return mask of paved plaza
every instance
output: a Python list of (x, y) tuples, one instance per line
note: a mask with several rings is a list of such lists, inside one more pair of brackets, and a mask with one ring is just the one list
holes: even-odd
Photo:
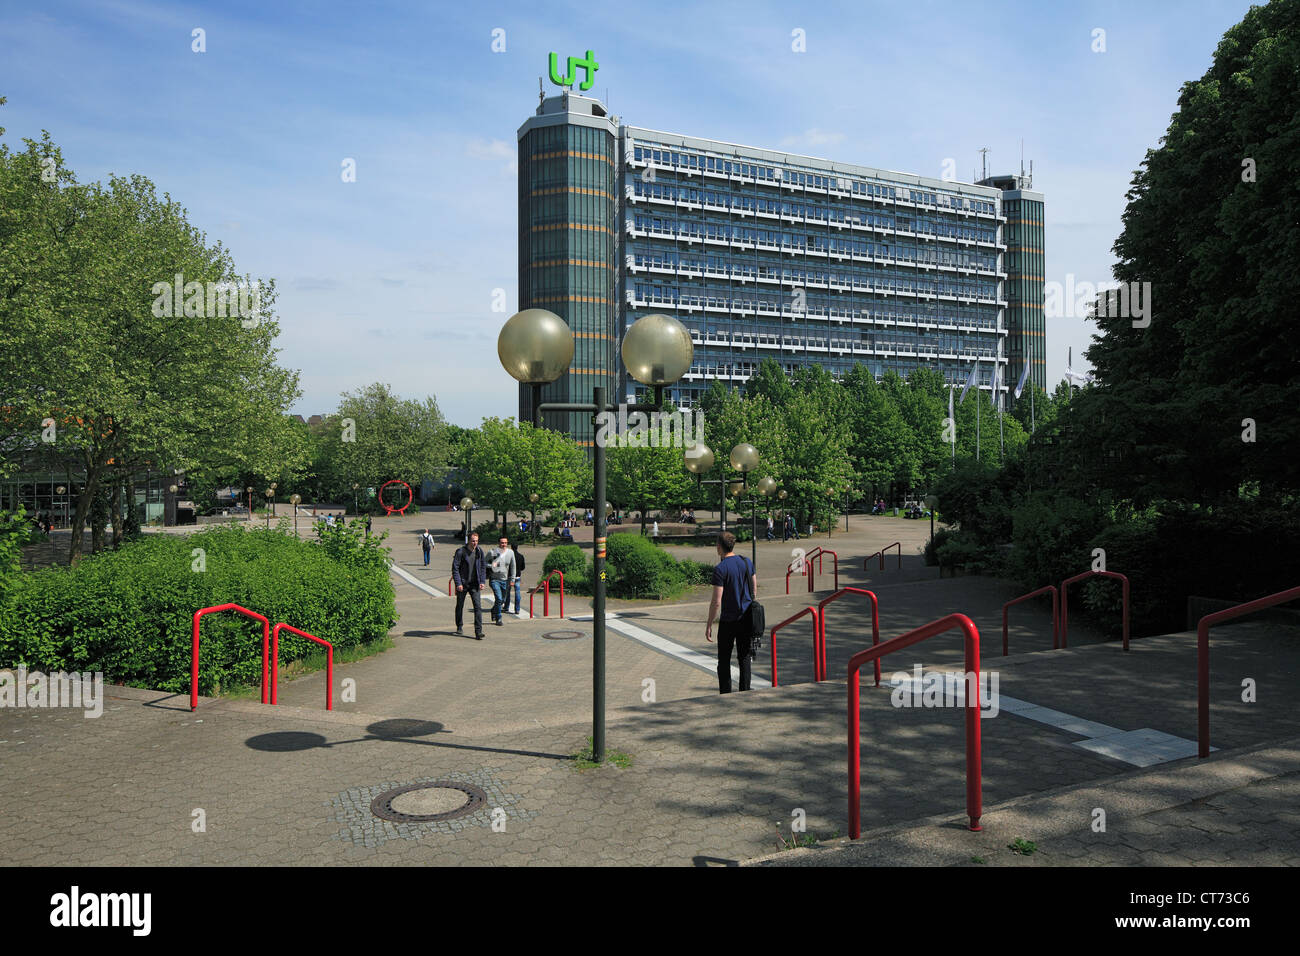
[[(851, 595), (831, 606), (827, 630), (829, 681), (812, 683), (811, 627), (803, 620), (777, 635), (781, 686), (772, 689), (768, 648), (755, 663), (756, 691), (720, 697), (703, 629), (707, 588), (672, 603), (611, 601), (607, 651), (608, 743), (631, 757), (630, 767), (577, 770), (571, 758), (591, 734), (591, 599), (566, 596), (566, 620), (509, 616), (481, 642), (455, 634), (446, 586), (458, 515), (444, 512), (374, 522), (392, 533), (398, 612), (392, 650), (336, 668), (334, 712), (324, 711), (324, 672), (283, 683), (276, 707), (245, 699), (203, 699), (192, 714), (186, 696), (114, 686), (98, 720), (71, 710), (0, 710), (1, 834), (14, 864), (718, 865), (1293, 864), (1300, 862), (1295, 797), (1300, 794), (1300, 716), (1288, 705), (1300, 663), (1295, 629), (1257, 621), (1213, 632), (1212, 758), (1188, 757), (1197, 733), (1194, 634), (1134, 640), (1130, 653), (1076, 621), (1066, 650), (1052, 651), (1049, 608), (1024, 604), (1013, 611), (1009, 658), (1001, 655), (1001, 604), (1017, 592), (1006, 582), (977, 577), (941, 578), (918, 557), (929, 523), (853, 516), (849, 531), (816, 541), (840, 552), (840, 584), (869, 587), (879, 597), (882, 640), (953, 611), (970, 614), (982, 634), (982, 671), (997, 675), (1000, 711), (982, 720), (984, 831), (964, 829), (964, 714), (960, 707), (895, 707), (890, 687), (862, 680), (862, 840), (848, 843), (844, 662), (871, 641), (867, 602)], [(482, 794), (475, 811), (454, 819), (414, 824), (377, 817), (371, 805), (387, 790), (438, 781)], [(759, 544), (760, 593), (771, 625), (831, 593), (830, 561), (810, 597), (805, 578), (784, 579), (791, 541)], [(884, 673), (961, 669), (962, 647), (954, 632), (886, 658)], [(903, 540), (903, 566), (863, 571), (862, 556), (894, 540)], [(783, 851), (796, 818), (821, 842), (817, 848)], [(424, 569), (417, 534), (428, 524), (440, 537), (431, 568)], [(540, 577), (544, 549), (526, 548), (528, 584)], [(676, 553), (712, 561), (711, 549), (679, 546)], [(1257, 702), (1240, 700), (1244, 678), (1257, 681)], [(1016, 838), (1037, 844), (1029, 856), (1006, 849)], [(355, 700), (341, 700), (343, 681), (355, 682)]]

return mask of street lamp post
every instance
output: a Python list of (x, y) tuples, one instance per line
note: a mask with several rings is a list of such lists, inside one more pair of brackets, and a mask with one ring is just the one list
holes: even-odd
[(461, 499), (460, 504), (462, 510), (465, 514), (464, 533), (464, 544), (468, 546), (468, 539), (472, 529), (472, 511), (474, 507), (474, 503), (472, 499), (467, 496)]
[[(750, 498), (752, 523), (751, 554), (752, 562), (756, 570), (756, 555), (757, 523), (756, 519), (757, 499), (751, 494)], [(777, 488), (777, 483), (772, 477), (766, 476), (758, 481), (754, 487), (756, 492), (766, 498), (770, 498)]]
[(354, 513), (359, 514), (359, 502), (358, 498), (359, 488), (359, 483), (354, 482), (352, 485), (352, 489), (354, 493)]
[(726, 477), (726, 468), (721, 469), (722, 478), (708, 479), (701, 477), (710, 471), (715, 463), (715, 455), (709, 447), (702, 443), (696, 443), (686, 448), (684, 458), (685, 468), (695, 474), (699, 485), (718, 484), (720, 493), (720, 531), (726, 531), (726, 517), (728, 492), (733, 498), (747, 490), (747, 474), (758, 466), (759, 452), (749, 443), (740, 443), (733, 447), (729, 456), (729, 464), (733, 470), (741, 472), (741, 480)]
[(273, 497), (273, 489), (269, 487), (265, 490), (264, 495), (268, 503), (268, 509), (266, 513), (266, 526), (269, 531), (269, 521), (271, 516), (270, 503)]
[(276, 517), (275, 504), (275, 494), (277, 487), (277, 483), (273, 482), (270, 484), (271, 500), (271, 514)]
[(924, 502), (929, 510), (930, 514), (930, 541), (933, 542), (934, 534), (934, 512), (938, 502), (937, 496), (933, 494), (929, 494), (924, 497)]
[(533, 543), (536, 544), (536, 507), (539, 500), (539, 495), (535, 493), (530, 493), (529, 498), (531, 508), (529, 529)]
[(253, 494), (254, 488), (250, 484), (246, 489), (248, 500), (249, 520), (251, 525), (252, 520), (254, 519), (253, 502)]
[(295, 538), (298, 538), (298, 525), (297, 521), (298, 517), (298, 506), (302, 499), (300, 494), (296, 493), (290, 497), (290, 502), (293, 506), (294, 510), (294, 528)]
[[(592, 403), (541, 402), (542, 386), (555, 381), (569, 369), (574, 357), (574, 340), (572, 331), (561, 317), (542, 309), (526, 309), (509, 318), (498, 337), (498, 354), (504, 368), (518, 381), (531, 387), (533, 425), (540, 428), (542, 412), (577, 412), (595, 414), (618, 411), (606, 403), (606, 387), (593, 386)], [(625, 332), (620, 355), (629, 374), (636, 381), (654, 389), (654, 403), (633, 405), (629, 411), (656, 412), (662, 407), (664, 387), (675, 383), (689, 368), (694, 354), (689, 332), (672, 317), (656, 314), (640, 318)], [(606, 501), (606, 455), (603, 441), (593, 442), (594, 495), (593, 672), (593, 756), (598, 764), (605, 759), (605, 684), (606, 512), (600, 505)]]

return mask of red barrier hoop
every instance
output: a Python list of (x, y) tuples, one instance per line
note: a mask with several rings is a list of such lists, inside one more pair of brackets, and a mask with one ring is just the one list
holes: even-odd
[[(384, 483), (379, 489), (377, 495), (377, 500), (390, 517), (392, 513), (396, 512), (403, 516), (405, 511), (413, 503), (413, 492), (409, 484), (402, 480), (398, 479), (394, 479)], [(408, 498), (406, 503), (399, 508), (391, 507), (383, 501), (383, 495), (384, 489), (390, 485), (400, 485), (406, 488)]]
[(206, 607), (195, 612), (193, 616), (192, 637), (191, 697), (191, 712), (195, 711), (197, 707), (198, 690), (200, 631), (200, 618), (207, 614), (233, 610), (263, 623), (263, 654), (262, 703), (267, 703), (268, 675), (268, 658), (270, 631), (269, 618), (233, 603), (227, 603), (221, 605)]

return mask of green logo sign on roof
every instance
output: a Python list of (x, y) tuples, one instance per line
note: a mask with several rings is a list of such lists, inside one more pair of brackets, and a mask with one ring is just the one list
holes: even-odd
[(585, 58), (579, 59), (569, 56), (567, 60), (567, 69), (566, 74), (562, 76), (558, 74), (558, 55), (552, 51), (549, 55), (549, 71), (552, 82), (559, 86), (571, 87), (576, 79), (576, 73), (578, 68), (584, 69), (585, 77), (579, 85), (579, 90), (586, 91), (594, 85), (594, 74), (600, 65), (595, 61), (593, 51), (587, 49)]

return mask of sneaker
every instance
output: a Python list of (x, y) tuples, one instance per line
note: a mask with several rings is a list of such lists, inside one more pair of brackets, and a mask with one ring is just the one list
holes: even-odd
[(484, 635), (481, 631), (475, 635), (475, 640), (481, 641), (484, 639)]
[(456, 630), (456, 634), (459, 636), (463, 636), (463, 628), (461, 627), (457, 627)]
[(503, 626), (503, 621), (499, 619), (494, 622), (496, 626)]

